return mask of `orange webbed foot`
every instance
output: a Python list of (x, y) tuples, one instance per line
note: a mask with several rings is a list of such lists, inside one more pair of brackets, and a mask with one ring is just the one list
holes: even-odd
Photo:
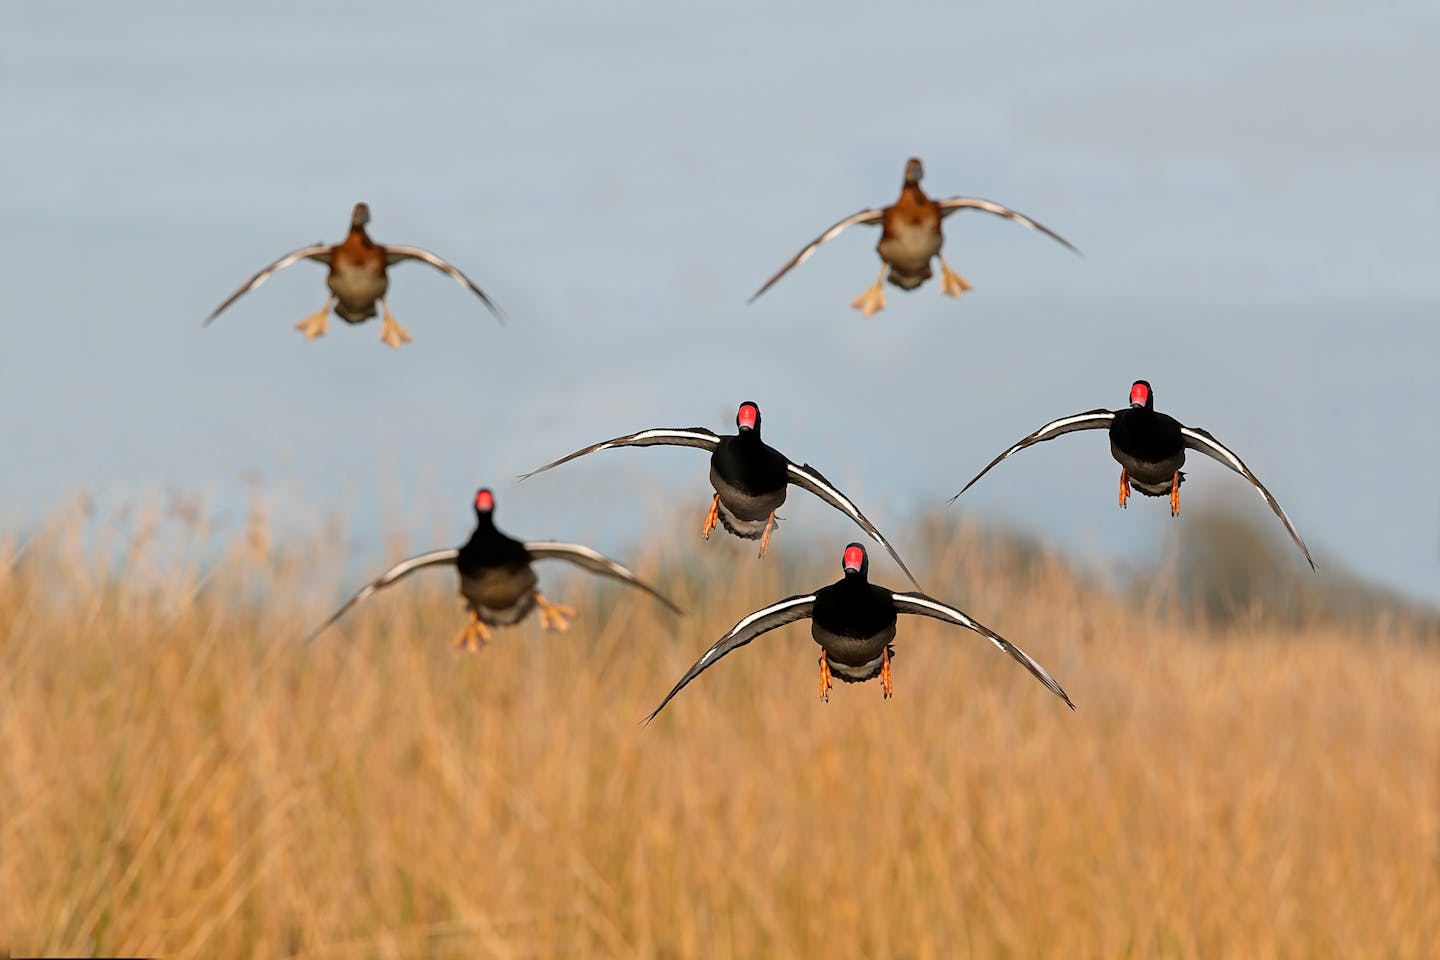
[(403, 344), (412, 340), (411, 336), (394, 318), (384, 300), (381, 300), (383, 310), (381, 340), (388, 345), (397, 349)]
[(714, 496), (702, 528), (702, 535), (704, 539), (708, 540), (712, 532), (719, 522), (719, 495), (717, 492)]
[(759, 552), (759, 557), (763, 558), (768, 548), (768, 544), (775, 525), (775, 513), (773, 510), (767, 519), (762, 535)]
[(877, 282), (874, 286), (870, 287), (852, 302), (852, 307), (859, 310), (867, 317), (872, 316), (885, 308), (885, 297), (881, 284)]
[(973, 285), (947, 265), (944, 259), (940, 257), (940, 263), (942, 268), (941, 279), (941, 293), (952, 297), (959, 298), (965, 293), (973, 289)]
[(539, 611), (542, 629), (558, 632), (564, 632), (568, 630), (572, 621), (577, 615), (575, 608), (550, 602), (540, 592), (536, 590), (535, 597)]
[(309, 341), (324, 335), (327, 331), (329, 316), (333, 301), (328, 301), (323, 308), (296, 324), (296, 329), (301, 332)]
[(884, 264), (881, 269), (879, 276), (873, 285), (866, 290), (852, 302), (852, 307), (860, 310), (867, 318), (884, 309), (885, 303), (883, 284), (889, 272), (889, 264)]
[(470, 619), (454, 640), (454, 647), (473, 653), (477, 653), (488, 643), (490, 636), (489, 628), (479, 619), (478, 615), (472, 611), (470, 615)]
[(828, 702), (829, 698), (829, 694), (833, 686), (832, 677), (826, 654), (822, 652), (819, 658), (819, 691), (821, 702)]
[(1120, 476), (1119, 495), (1119, 507), (1126, 508), (1130, 494), (1130, 486), (1127, 471), (1123, 468)]

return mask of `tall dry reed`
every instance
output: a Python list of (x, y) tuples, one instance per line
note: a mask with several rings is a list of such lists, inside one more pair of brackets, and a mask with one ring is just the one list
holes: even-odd
[(835, 578), (839, 557), (783, 537), (763, 563), (733, 539), (690, 543), (681, 533), (635, 565), (690, 612), (679, 621), (636, 592), (543, 569), (549, 592), (582, 611), (569, 635), (542, 634), (533, 622), (502, 632), (476, 657), (448, 645), (463, 619), (449, 574), (420, 575), (364, 604), (310, 649), (296, 641), (335, 595), (312, 582), (324, 556), (313, 544), (273, 556), (264, 537), (238, 536), (233, 551), (169, 568), (146, 560), (144, 538), (98, 545), (69, 522), (42, 532), (17, 560), (13, 544), (0, 552), (0, 945), (18, 951), (198, 957), (1425, 957), (1440, 943), (1440, 643), (1396, 618), (1356, 627), (1201, 626), (1178, 613), (1162, 588), (1134, 598), (1099, 589), (1039, 550), (1021, 558), (976, 532), (935, 524), (916, 567), (930, 588), (1029, 649), (1066, 687), (1080, 708), (1073, 713), (989, 644), (931, 621), (902, 621), (891, 702), (874, 685), (838, 686), (828, 706), (816, 702), (816, 649), (802, 624), (765, 637), (709, 670), (647, 728), (638, 723), (707, 644), (753, 606)]

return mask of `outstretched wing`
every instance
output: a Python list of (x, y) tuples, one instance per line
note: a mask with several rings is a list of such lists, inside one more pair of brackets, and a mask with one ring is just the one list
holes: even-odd
[(814, 610), (815, 594), (793, 596), (755, 611), (738, 622), (730, 631), (707, 650), (692, 666), (644, 722), (648, 724), (689, 683), (715, 662), (732, 651), (747, 644), (757, 637), (790, 622), (810, 617)]
[(267, 266), (257, 273), (219, 305), (206, 319), (202, 325), (207, 325), (236, 300), (245, 294), (259, 286), (273, 274), (303, 259), (309, 259), (326, 264), (330, 264), (333, 247), (325, 244), (314, 244), (291, 252)]
[(1021, 649), (958, 609), (942, 603), (922, 593), (892, 593), (897, 612), (931, 617), (967, 628), (986, 638), (1022, 665), (1051, 691), (1062, 699), (1073, 710), (1074, 706), (1067, 694), (1042, 666)]
[(451, 548), (433, 551), (400, 561), (376, 579), (365, 586), (308, 636), (307, 642), (311, 642), (354, 606), (378, 591), (396, 582), (414, 571), (428, 566), (445, 564), (453, 565), (458, 557), (458, 549)]
[(445, 273), (476, 295), (487, 307), (501, 324), (505, 323), (504, 314), (490, 298), (460, 270), (438, 256), (424, 249), (411, 246), (401, 246), (385, 245), (385, 249), (387, 264), (391, 265), (408, 260), (417, 260), (428, 264)]
[(548, 541), (539, 541), (523, 544), (533, 560), (555, 559), (568, 561), (590, 572), (624, 582), (648, 593), (678, 614), (684, 614), (673, 602), (655, 589), (642, 581), (626, 567), (592, 549), (582, 545)]
[(809, 259), (821, 245), (839, 234), (852, 225), (861, 224), (877, 224), (883, 219), (884, 209), (865, 209), (846, 217), (830, 227), (793, 257), (754, 294), (746, 303), (752, 303), (792, 269)]
[(963, 209), (977, 209), (1006, 218), (1029, 228), (1042, 232), (1077, 254), (1079, 250), (1061, 235), (1036, 221), (1016, 211), (995, 202), (979, 198), (956, 196), (938, 201), (942, 219), (955, 211)]
[(686, 428), (655, 428), (612, 439), (583, 448), (523, 475), (519, 479), (524, 480), (572, 460), (591, 453), (615, 447), (630, 446), (670, 445), (702, 448), (713, 452), (721, 439), (718, 435), (702, 427)]
[(1302, 538), (1276, 499), (1249, 469), (1238, 456), (1223, 445), (1206, 430), (1181, 425), (1180, 429), (1185, 446), (1203, 453), (1225, 465), (1246, 479), (1260, 494), (1263, 499), (1281, 521), (1313, 570), (1315, 570), (1315, 564)]
[(1015, 444), (994, 459), (962, 488), (949, 502), (953, 502), (967, 490), (986, 473), (1000, 462), (1017, 452), (1031, 445), (1049, 440), (1069, 432), (1094, 429), (1108, 429), (1115, 418), (1115, 412), (1105, 409), (1097, 409), (1051, 421)]
[(789, 482), (810, 492), (849, 517), (874, 540), (884, 547), (910, 580), (919, 589), (920, 585), (892, 545), (883, 537), (879, 531), (841, 491), (832, 484), (817, 470), (808, 464), (800, 465), (789, 462), (787, 466)]

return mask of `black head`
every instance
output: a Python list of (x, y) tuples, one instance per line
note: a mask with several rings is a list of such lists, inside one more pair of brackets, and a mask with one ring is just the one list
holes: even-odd
[(842, 560), (842, 568), (846, 578), (857, 577), (862, 581), (868, 580), (868, 556), (865, 548), (861, 543), (851, 542), (845, 549)]
[(760, 429), (761, 419), (758, 405), (747, 400), (739, 406), (736, 416), (736, 427), (742, 433), (753, 432), (758, 436)]
[(1130, 393), (1130, 408), (1143, 408), (1147, 410), (1153, 410), (1153, 392), (1149, 382), (1144, 380), (1138, 380), (1133, 383)]
[(493, 493), (489, 488), (481, 488), (475, 493), (474, 508), (478, 518), (485, 519), (492, 518), (495, 505)]
[(370, 213), (368, 204), (363, 202), (355, 204), (352, 211), (351, 226), (352, 229), (363, 229), (370, 221)]
[(924, 169), (922, 161), (918, 158), (911, 158), (906, 162), (905, 173), (905, 185), (918, 186), (924, 175)]

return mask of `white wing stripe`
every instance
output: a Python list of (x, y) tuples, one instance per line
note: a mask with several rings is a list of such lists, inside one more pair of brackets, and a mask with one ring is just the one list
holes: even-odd
[(1016, 453), (1032, 445), (1050, 440), (1065, 433), (1088, 429), (1108, 428), (1114, 422), (1115, 413), (1109, 410), (1099, 409), (1063, 417), (1046, 424), (1007, 449), (988, 464), (968, 482), (950, 501), (953, 502), (997, 465)]
[(1251, 484), (1280, 520), (1313, 570), (1315, 565), (1307, 547), (1287, 514), (1269, 491), (1237, 456), (1206, 431), (1196, 428), (1181, 426), (1181, 433), (1191, 448), (1208, 455), (1231, 468)]
[[(657, 428), (639, 432), (623, 439), (628, 444), (651, 439), (683, 439), (690, 440), (713, 446), (718, 442), (718, 436), (710, 433), (701, 433), (682, 429), (664, 428)], [(612, 441), (605, 446), (620, 445), (620, 441)]]
[(1043, 667), (1018, 646), (1000, 637), (959, 610), (936, 601), (922, 594), (914, 593), (903, 594), (891, 593), (898, 612), (930, 616), (926, 611), (933, 611), (942, 615), (939, 619), (947, 619), (964, 626), (989, 640), (1002, 651), (1021, 664), (1046, 687), (1062, 699), (1074, 710), (1074, 705), (1061, 687)]
[(787, 469), (792, 474), (791, 483), (799, 479), (798, 485), (809, 490), (853, 520), (857, 525), (883, 547), (904, 572), (909, 580), (919, 589), (919, 585), (914, 576), (891, 544), (885, 539), (876, 526), (861, 513), (858, 507), (842, 493), (807, 465), (799, 465), (787, 461)]
[(718, 642), (703, 654), (697, 663), (697, 667), (706, 664), (727, 641), (742, 633), (745, 629), (764, 618), (804, 604), (813, 604), (816, 598), (813, 594), (791, 598), (755, 611), (741, 620)]
[(1091, 421), (1108, 424), (1114, 420), (1114, 412), (1107, 412), (1103, 414), (1088, 412), (1058, 419), (1047, 424), (1035, 432), (1034, 436), (1038, 441), (1044, 434), (1074, 425)]
[[(1237, 472), (1243, 475), (1249, 474), (1248, 470), (1240, 459), (1235, 454), (1208, 435), (1191, 428), (1181, 426), (1182, 435), (1202, 445), (1209, 451), (1219, 456)], [(1269, 498), (1261, 491), (1261, 495), (1268, 503)]]
[(801, 465), (790, 463), (789, 469), (807, 480), (811, 484), (829, 494), (833, 501), (833, 505), (842, 510), (845, 514), (858, 523), (864, 523), (863, 519), (856, 506), (838, 490), (815, 473), (804, 469)]
[(1005, 645), (998, 638), (978, 629), (976, 622), (959, 610), (929, 598), (913, 594), (904, 594), (895, 598), (903, 603), (926, 607), (953, 619), (960, 624), (983, 636), (999, 649), (1007, 652)]

